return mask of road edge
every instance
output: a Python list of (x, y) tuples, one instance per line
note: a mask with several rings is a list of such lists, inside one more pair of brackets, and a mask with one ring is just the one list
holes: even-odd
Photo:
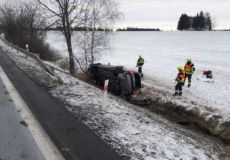
[(36, 143), (39, 149), (43, 155), (45, 159), (50, 160), (64, 160), (64, 158), (57, 148), (51, 140), (47, 134), (33, 115), (29, 108), (18, 92), (15, 88), (13, 84), (11, 82), (1, 66), (0, 67), (0, 77), (14, 103), (17, 110), (21, 116), (28, 126), (28, 128)]

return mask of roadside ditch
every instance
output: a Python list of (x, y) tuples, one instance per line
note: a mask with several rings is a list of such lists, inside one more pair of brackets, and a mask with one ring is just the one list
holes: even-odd
[[(173, 99), (170, 92), (160, 90), (151, 86), (145, 86), (142, 90), (142, 94), (139, 96), (143, 98), (147, 96), (151, 98), (151, 103), (145, 107), (151, 111), (160, 114), (169, 119), (177, 123), (190, 128), (194, 128), (199, 131), (210, 134), (215, 137), (220, 138), (223, 142), (228, 143), (230, 142), (230, 121), (224, 120), (222, 116), (217, 113), (210, 108), (203, 106), (201, 107), (206, 109), (201, 110), (198, 104), (193, 103), (195, 102), (188, 103), (186, 102), (179, 104), (175, 101), (171, 100)], [(29, 59), (30, 64), (26, 65), (21, 63), (25, 58), (28, 59), (25, 55), (17, 52), (18, 55), (11, 54), (9, 53), (8, 55), (14, 62), (16, 64), (23, 70), (32, 78), (41, 84), (49, 89), (61, 84), (60, 77), (55, 76), (51, 75), (47, 72), (41, 67), (36, 67), (40, 64), (32, 59)], [(31, 68), (32, 63), (37, 64)], [(57, 68), (60, 72), (62, 70)], [(143, 107), (142, 105), (138, 107)]]

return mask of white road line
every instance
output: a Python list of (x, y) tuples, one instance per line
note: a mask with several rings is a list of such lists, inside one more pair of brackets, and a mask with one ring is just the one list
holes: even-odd
[(19, 111), (19, 112), (23, 119), (28, 125), (28, 129), (29, 129), (33, 137), (45, 159), (50, 160), (64, 160), (63, 156), (61, 154), (58, 150), (57, 148), (50, 139), (46, 133), (42, 128), (39, 123), (33, 115), (28, 107), (11, 82), (5, 73), (1, 66), (0, 67), (0, 78), (2, 79), (3, 83), (8, 91), (16, 107), (17, 111)]

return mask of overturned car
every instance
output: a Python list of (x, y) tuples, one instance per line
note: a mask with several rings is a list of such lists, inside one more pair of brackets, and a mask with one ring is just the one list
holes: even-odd
[(98, 63), (99, 64), (93, 64), (89, 67), (89, 71), (90, 79), (94, 81), (100, 88), (103, 88), (105, 80), (109, 80), (109, 84), (108, 88), (109, 92), (110, 92), (116, 95), (120, 95), (124, 96), (129, 97), (134, 94), (138, 94), (136, 93), (140, 92), (141, 84), (141, 78), (138, 72), (129, 71), (122, 66), (118, 66), (106, 65)]

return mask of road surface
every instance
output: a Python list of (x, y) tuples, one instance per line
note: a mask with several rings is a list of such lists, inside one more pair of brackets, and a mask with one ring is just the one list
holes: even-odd
[[(77, 120), (73, 115), (66, 110), (62, 103), (52, 97), (47, 90), (36, 83), (32, 80), (21, 70), (4, 54), (0, 47), (0, 65), (3, 69), (14, 86), (29, 108), (53, 142), (65, 158), (65, 159), (84, 160), (118, 160), (123, 158), (108, 146), (104, 141), (85, 125)], [(3, 137), (9, 135), (3, 132)], [(13, 124), (9, 126), (13, 128)], [(19, 125), (20, 127), (23, 126), (24, 125)], [(12, 153), (11, 151), (8, 152)]]
[(3, 160), (11, 160), (15, 159), (20, 160), (44, 160), (43, 154), (40, 151), (35, 141), (34, 140), (32, 135), (27, 127), (27, 125), (16, 108), (6, 88), (1, 79), (0, 80), (0, 127), (1, 125), (0, 134), (0, 159)]

